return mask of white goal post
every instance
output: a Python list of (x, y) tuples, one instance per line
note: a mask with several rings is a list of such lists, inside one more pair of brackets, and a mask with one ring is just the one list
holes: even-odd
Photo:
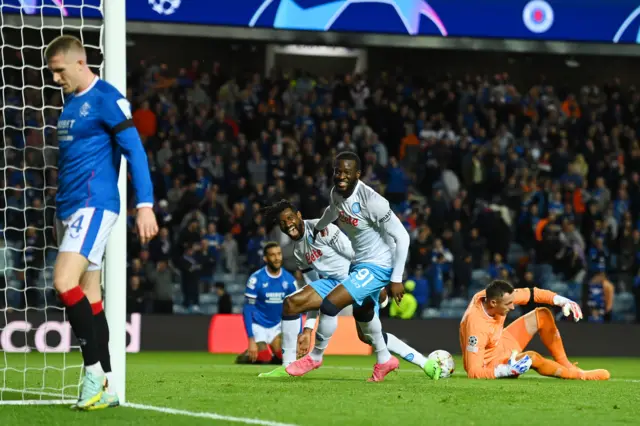
[[(52, 236), (54, 204), (52, 194), (57, 185), (57, 145), (53, 135), (61, 108), (62, 91), (54, 86), (43, 56), (47, 44), (56, 36), (64, 34), (78, 35), (88, 49), (90, 67), (126, 96), (126, 0), (98, 0), (36, 1), (2, 0), (0, 4), (1, 55), (0, 60), (0, 254), (0, 405), (71, 403), (77, 399), (82, 366), (79, 348), (70, 344), (72, 332), (67, 322), (64, 310), (53, 294), (52, 275), (56, 244)], [(125, 403), (126, 351), (126, 175), (126, 162), (123, 157), (118, 184), (121, 200), (121, 211), (107, 246), (103, 280), (105, 291), (105, 310), (110, 330), (110, 346), (112, 370), (111, 385), (117, 390), (121, 403)]]

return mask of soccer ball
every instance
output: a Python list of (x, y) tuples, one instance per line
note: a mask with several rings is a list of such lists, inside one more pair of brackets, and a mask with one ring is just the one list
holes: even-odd
[(451, 354), (444, 350), (436, 350), (429, 354), (428, 359), (432, 360), (436, 360), (440, 365), (442, 371), (441, 372), (440, 378), (446, 378), (450, 377), (453, 373), (455, 369), (455, 363), (453, 358)]

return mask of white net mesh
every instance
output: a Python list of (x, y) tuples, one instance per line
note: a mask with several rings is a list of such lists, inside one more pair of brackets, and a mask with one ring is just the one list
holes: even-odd
[(102, 71), (102, 0), (49, 1), (1, 0), (0, 29), (1, 34), (0, 83), (2, 89), (0, 125), (2, 129), (0, 144), (0, 326), (0, 403), (38, 403), (47, 400), (72, 400), (77, 398), (82, 366), (81, 357), (62, 308), (53, 289), (52, 275), (56, 252), (56, 242), (54, 238), (55, 194), (57, 183), (57, 154), (56, 123), (62, 108), (63, 93), (53, 83), (43, 58), (44, 49), (51, 40), (60, 34), (71, 34), (80, 37), (87, 48), (89, 63), (97, 73)]

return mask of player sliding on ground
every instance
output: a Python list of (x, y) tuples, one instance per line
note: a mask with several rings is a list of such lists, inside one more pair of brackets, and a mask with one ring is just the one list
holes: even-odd
[[(314, 227), (312, 234), (312, 240), (333, 221), (338, 220), (338, 225), (348, 236), (355, 254), (354, 264), (351, 268), (349, 276), (334, 288), (321, 303), (320, 311), (324, 317), (335, 317), (344, 308), (354, 303), (359, 307), (369, 303), (378, 304), (380, 292), (391, 281), (390, 290), (393, 297), (399, 302), (404, 292), (402, 281), (410, 240), (407, 231), (391, 209), (387, 200), (359, 180), (361, 165), (359, 157), (354, 152), (342, 152), (336, 158), (334, 168), (334, 185), (331, 191), (330, 204)], [(367, 323), (362, 323), (364, 334), (370, 337), (377, 359), (370, 381), (382, 381), (387, 374), (399, 367), (399, 360), (392, 356), (386, 346), (380, 324), (372, 321)], [(319, 367), (323, 363), (308, 355), (291, 364), (291, 368), (301, 372), (310, 371)], [(327, 340), (334, 334), (337, 323), (328, 321), (324, 325), (320, 323), (316, 334)], [(395, 250), (386, 242), (388, 237), (395, 241)]]
[[(470, 303), (463, 317), (460, 328), (460, 343), (463, 354), (464, 366), (469, 378), (482, 378), (486, 379), (516, 377), (532, 368), (542, 375), (567, 379), (594, 380), (608, 380), (611, 374), (606, 370), (582, 370), (569, 362), (552, 313), (548, 308), (538, 308), (521, 317), (504, 329), (505, 316), (518, 305), (525, 305), (530, 301), (562, 307), (565, 316), (573, 315), (575, 321), (582, 319), (581, 309), (575, 302), (547, 290), (537, 288), (514, 289), (507, 281), (495, 280), (486, 289), (477, 293)], [(555, 360), (547, 359), (533, 351), (523, 352), (536, 332)]]
[(156, 234), (158, 229), (153, 209), (153, 191), (146, 154), (132, 121), (129, 102), (115, 88), (98, 77), (88, 68), (85, 50), (79, 39), (69, 36), (61, 36), (51, 41), (44, 54), (55, 83), (61, 86), (66, 96), (63, 110), (58, 120), (57, 131), (59, 144), (58, 183), (56, 202), (58, 253), (54, 268), (54, 286), (64, 306), (71, 327), (80, 344), (85, 368), (79, 399), (74, 408), (93, 410), (119, 405), (118, 397), (108, 386), (108, 377), (111, 371), (109, 349), (109, 330), (102, 306), (101, 283), (101, 266), (108, 238), (120, 211), (118, 180), (121, 154), (125, 155), (131, 170), (137, 201), (137, 231), (142, 243), (146, 245)]
[(270, 242), (265, 245), (263, 259), (266, 265), (255, 272), (249, 277), (245, 291), (245, 303), (243, 309), (243, 314), (245, 329), (249, 342), (249, 349), (237, 358), (236, 363), (244, 364), (249, 363), (270, 363), (273, 357), (281, 358), (281, 326), (283, 303), (285, 297), (296, 291), (295, 278), (282, 267), (283, 263), (282, 249), (278, 243)]
[[(347, 279), (354, 253), (348, 238), (337, 226), (330, 224), (313, 240), (313, 231), (318, 220), (304, 220), (294, 206), (285, 199), (265, 209), (267, 223), (278, 222), (281, 231), (294, 240), (293, 255), (299, 268), (303, 270), (304, 277), (308, 284), (300, 290), (287, 297), (284, 301), (282, 315), (282, 332), (283, 366), (268, 373), (261, 373), (259, 377), (268, 377), (299, 376), (305, 374), (310, 370), (296, 368), (296, 352), (300, 356), (307, 355), (310, 338), (315, 325), (317, 310), (330, 292), (341, 282)], [(388, 349), (422, 368), (429, 377), (439, 379), (440, 371), (437, 362), (427, 359), (421, 354), (390, 333), (382, 333)], [(373, 303), (367, 303), (363, 306), (354, 306), (353, 314), (358, 330), (358, 335), (363, 342), (370, 344), (373, 336), (367, 335), (365, 331), (372, 328), (370, 322), (375, 322), (374, 328), (382, 328)], [(313, 351), (308, 356), (317, 363), (321, 363), (329, 340), (318, 331)], [(337, 317), (322, 315), (319, 320), (318, 329), (323, 330), (328, 327), (336, 329)], [(305, 329), (298, 339), (299, 347), (296, 351), (296, 341), (300, 328), (300, 313), (311, 311), (305, 325)], [(385, 294), (381, 299), (387, 299)]]

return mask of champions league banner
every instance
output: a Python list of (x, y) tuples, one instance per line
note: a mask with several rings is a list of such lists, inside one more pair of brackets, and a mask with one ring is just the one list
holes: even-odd
[[(128, 0), (127, 5), (127, 20), (138, 21), (279, 29), (286, 30), (350, 32), (423, 36), (487, 38), (610, 43), (640, 43), (640, 0), (243, 0), (239, 1), (219, 0)], [(2, 0), (2, 14), (21, 13), (32, 15), (96, 18), (101, 16), (99, 10), (100, 0)]]

